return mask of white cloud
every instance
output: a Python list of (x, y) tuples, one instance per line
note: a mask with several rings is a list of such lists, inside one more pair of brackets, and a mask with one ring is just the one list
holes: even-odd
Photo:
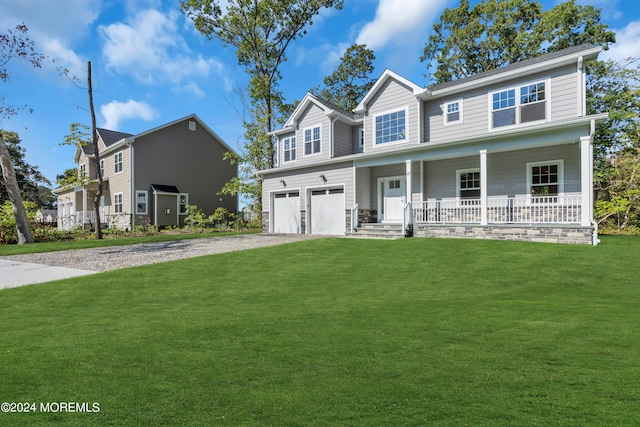
[(637, 46), (640, 46), (640, 21), (631, 21), (626, 27), (621, 30), (614, 30), (616, 34), (616, 43), (610, 46), (609, 51), (604, 51), (601, 55), (603, 59), (609, 59), (619, 61), (632, 57), (637, 59), (640, 55), (640, 51)]
[(395, 42), (399, 44), (405, 43), (407, 39), (405, 37), (410, 35), (414, 38), (418, 38), (423, 42), (432, 22), (440, 16), (440, 11), (444, 6), (443, 2), (435, 0), (380, 0), (378, 6), (374, 20), (364, 26), (357, 37), (356, 43), (365, 44), (374, 51), (384, 47), (391, 42)]
[(58, 67), (66, 68), (76, 75), (80, 75), (83, 61), (80, 57), (72, 48), (75, 43), (88, 36), (89, 29), (99, 16), (102, 5), (101, 0), (68, 0), (62, 1), (40, 0), (0, 0), (2, 11), (0, 15), (0, 29), (14, 28), (16, 24), (23, 22), (29, 29), (28, 35), (35, 43), (35, 50), (53, 59)]
[(108, 67), (121, 74), (131, 74), (136, 80), (146, 83), (168, 82), (176, 84), (187, 78), (195, 76), (207, 77), (213, 72), (221, 73), (223, 66), (218, 60), (211, 58), (206, 58), (201, 55), (195, 55), (190, 51), (178, 30), (178, 21), (181, 15), (175, 10), (165, 14), (153, 9), (147, 9), (139, 12), (125, 23), (121, 22), (98, 27), (104, 41), (103, 52)]
[(131, 119), (141, 119), (145, 121), (150, 121), (160, 116), (157, 111), (156, 111), (144, 102), (129, 100), (126, 102), (122, 102), (114, 100), (107, 104), (101, 106), (100, 111), (104, 119), (104, 124), (100, 126), (112, 130), (119, 130), (119, 125), (121, 121)]

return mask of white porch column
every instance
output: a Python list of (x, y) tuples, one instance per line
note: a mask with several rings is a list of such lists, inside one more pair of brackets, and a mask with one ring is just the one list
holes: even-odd
[(593, 205), (592, 201), (593, 193), (593, 147), (591, 141), (591, 136), (580, 137), (581, 179), (581, 226), (590, 226), (593, 215)]
[(405, 188), (406, 194), (405, 203), (411, 203), (412, 201), (412, 161), (410, 160), (406, 160), (406, 183)]
[(87, 208), (87, 193), (86, 188), (83, 188), (82, 193), (82, 204), (83, 206), (82, 221), (83, 226), (87, 221), (88, 217)]
[(487, 150), (480, 150), (480, 187), (481, 209), (481, 225), (488, 225), (488, 213), (487, 205), (488, 201), (487, 194)]

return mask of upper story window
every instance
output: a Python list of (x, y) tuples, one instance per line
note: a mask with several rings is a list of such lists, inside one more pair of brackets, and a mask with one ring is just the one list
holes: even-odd
[(104, 177), (105, 171), (105, 161), (106, 160), (102, 159), (100, 161), (100, 174), (103, 178)]
[(114, 173), (118, 173), (122, 172), (123, 168), (123, 152), (119, 152), (114, 155)]
[(179, 214), (182, 215), (186, 215), (187, 213), (188, 199), (188, 193), (180, 193), (179, 196)]
[(460, 122), (462, 121), (462, 100), (451, 102), (445, 104), (445, 125), (448, 124)]
[(492, 93), (490, 98), (492, 107), (491, 116), (492, 122), (492, 128), (497, 128), (546, 119), (546, 82), (537, 82), (537, 83), (520, 86)]
[(468, 170), (461, 170), (457, 171), (458, 179), (458, 194), (461, 199), (478, 198), (480, 197), (480, 173), (479, 169), (472, 169)]
[(296, 161), (296, 137), (291, 137), (283, 140), (283, 161), (287, 162)]
[(380, 115), (375, 117), (375, 143), (379, 144), (391, 142), (402, 141), (406, 139), (406, 110), (401, 110), (390, 113)]
[(363, 127), (359, 129), (359, 146), (361, 149), (364, 145), (364, 140), (365, 136), (364, 131), (364, 127)]
[(320, 126), (315, 127), (304, 130), (304, 154), (309, 155), (316, 154), (321, 152), (321, 135)]
[(79, 177), (82, 178), (87, 176), (86, 171), (86, 164), (82, 163), (84, 164), (80, 164), (79, 169)]

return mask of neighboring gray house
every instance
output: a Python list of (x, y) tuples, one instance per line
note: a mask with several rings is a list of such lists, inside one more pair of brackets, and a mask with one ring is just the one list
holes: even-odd
[(60, 188), (53, 190), (58, 198), (58, 227), (62, 229), (95, 224), (92, 192), (97, 188), (97, 174), (102, 173), (105, 186), (100, 208), (102, 225), (124, 229), (132, 229), (137, 225), (148, 225), (168, 226), (183, 225), (187, 205), (195, 205), (209, 215), (219, 206), (236, 213), (238, 206), (237, 197), (217, 194), (230, 179), (237, 176), (237, 167), (223, 158), (224, 153), (233, 150), (195, 114), (135, 135), (98, 128), (101, 163), (99, 172), (90, 160), (94, 155), (92, 147), (87, 146), (75, 149), (74, 162), (78, 164), (78, 175), (90, 178), (92, 182), (82, 186)]
[(596, 124), (606, 118), (606, 114), (587, 115), (585, 62), (596, 58), (601, 49), (592, 45), (582, 45), (517, 63), (467, 78), (426, 88), (421, 87), (389, 70), (384, 72), (353, 113), (342, 111), (308, 92), (282, 128), (272, 133), (278, 138), (278, 167), (258, 172), (263, 180), (263, 230), (272, 233), (366, 234), (412, 231), (418, 237), (470, 237), (597, 244), (597, 228), (593, 220), (593, 155), (592, 140)]

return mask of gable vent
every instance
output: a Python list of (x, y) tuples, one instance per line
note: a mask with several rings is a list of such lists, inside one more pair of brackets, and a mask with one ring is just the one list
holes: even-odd
[(195, 131), (196, 129), (196, 122), (194, 121), (189, 121), (189, 130), (191, 131)]

